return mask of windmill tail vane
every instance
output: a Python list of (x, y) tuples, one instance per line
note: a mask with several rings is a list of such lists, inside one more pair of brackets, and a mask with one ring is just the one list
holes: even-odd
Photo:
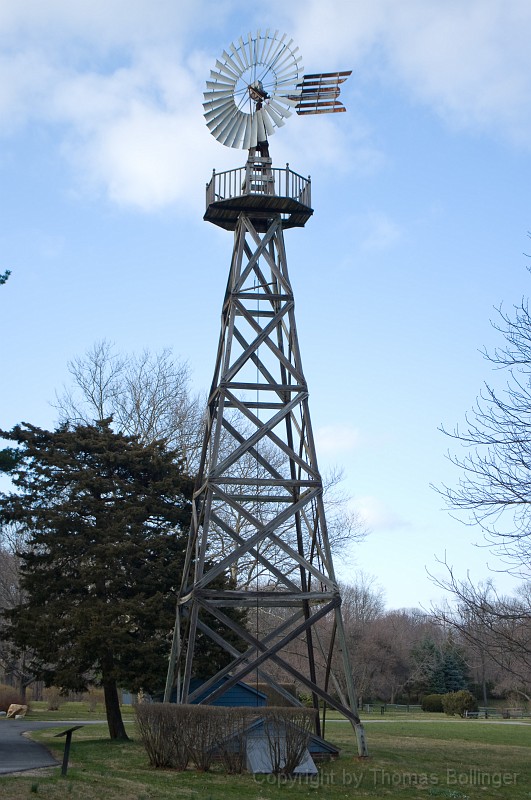
[(344, 83), (348, 77), (352, 74), (351, 70), (347, 71), (304, 75), (302, 83), (297, 84), (297, 88), (301, 91), (289, 98), (297, 102), (296, 113), (300, 115), (343, 112), (347, 110), (338, 99), (340, 92), (339, 84)]

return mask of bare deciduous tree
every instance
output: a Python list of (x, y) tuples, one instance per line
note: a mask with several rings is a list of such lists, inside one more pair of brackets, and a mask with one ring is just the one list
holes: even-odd
[(176, 451), (190, 474), (194, 472), (202, 437), (202, 401), (190, 392), (190, 369), (187, 363), (176, 359), (169, 348), (155, 354), (146, 349), (139, 355), (118, 355), (110, 341), (99, 341), (83, 356), (69, 361), (68, 368), (73, 380), (72, 385), (56, 395), (56, 407), (59, 411), (61, 422), (88, 424), (112, 417), (114, 429), (129, 435), (136, 435), (144, 445), (159, 439)]
[[(90, 424), (95, 420), (113, 418), (113, 428), (129, 435), (136, 435), (144, 444), (160, 439), (177, 453), (192, 476), (196, 471), (203, 438), (205, 402), (190, 392), (190, 369), (187, 363), (175, 359), (169, 349), (154, 354), (147, 350), (138, 355), (119, 355), (110, 341), (99, 341), (83, 356), (73, 359), (68, 365), (73, 384), (57, 394), (55, 406), (59, 411), (61, 422)], [(324, 480), (324, 491), (330, 540), (335, 555), (341, 553), (349, 543), (364, 538), (367, 532), (357, 514), (349, 509), (349, 499), (340, 487), (342, 474), (334, 469)], [(219, 524), (213, 524), (209, 555), (214, 559), (221, 559), (233, 543), (224, 531), (223, 523), (244, 537), (248, 523), (245, 518), (234, 519), (235, 511), (229, 507), (222, 505), (215, 510), (219, 517)], [(270, 579), (255, 556), (249, 555), (238, 564), (231, 579), (242, 588), (258, 580)], [(286, 554), (271, 541), (265, 544), (267, 551), (262, 553), (282, 570)], [(249, 477), (265, 477), (266, 473), (256, 474), (257, 461), (250, 457), (248, 463), (242, 458), (234, 467)], [(267, 458), (281, 474), (286, 465), (275, 462), (273, 452), (266, 452)], [(285, 529), (286, 542), (296, 547), (295, 533)], [(230, 435), (225, 431), (227, 441), (220, 444), (222, 451), (230, 445)], [(251, 435), (246, 430), (237, 430), (240, 436)], [(253, 504), (249, 503), (250, 510), (254, 512)], [(271, 513), (276, 513), (273, 503)]]
[(504, 337), (505, 343), (491, 353), (484, 351), (485, 358), (498, 369), (507, 372), (506, 386), (501, 391), (486, 384), (466, 422), (464, 430), (457, 428), (449, 435), (467, 451), (463, 458), (450, 454), (450, 459), (463, 473), (456, 487), (444, 486), (441, 491), (452, 511), (467, 512), (465, 523), (481, 526), (488, 544), (504, 556), (507, 571), (526, 580), (520, 596), (509, 598), (498, 595), (492, 582), (475, 586), (470, 579), (459, 580), (447, 563), (447, 578), (434, 581), (453, 596), (454, 604), (433, 611), (442, 622), (452, 625), (475, 651), (479, 659), (492, 659), (515, 690), (528, 695), (531, 682), (531, 651), (529, 643), (531, 628), (530, 580), (531, 574), (531, 317), (527, 300), (523, 300), (510, 314), (498, 308), (498, 319), (492, 326)]
[(459, 635), (462, 641), (466, 642), (486, 669), (488, 660), (496, 665), (496, 684), (501, 694), (510, 691), (531, 700), (531, 582), (524, 583), (515, 597), (509, 597), (498, 594), (491, 580), (477, 586), (469, 579), (459, 581), (450, 565), (446, 564), (447, 578), (431, 578), (439, 587), (451, 593), (455, 603), (432, 608), (433, 617), (445, 626), (451, 626)]
[(441, 491), (451, 510), (468, 512), (467, 523), (481, 526), (489, 543), (502, 553), (507, 559), (509, 570), (525, 578), (529, 577), (531, 569), (531, 317), (527, 302), (522, 301), (511, 316), (499, 309), (499, 321), (492, 325), (505, 337), (505, 345), (490, 354), (484, 350), (484, 357), (499, 369), (508, 371), (506, 388), (500, 392), (486, 384), (471, 413), (467, 415), (465, 430), (457, 428), (452, 432), (442, 430), (469, 451), (462, 457), (450, 454), (450, 459), (464, 473), (456, 487), (444, 486)]

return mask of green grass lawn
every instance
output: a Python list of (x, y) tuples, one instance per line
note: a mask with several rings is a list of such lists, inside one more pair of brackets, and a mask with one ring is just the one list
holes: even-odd
[[(124, 715), (132, 741), (123, 743), (109, 742), (105, 723), (88, 726), (74, 733), (68, 775), (62, 779), (57, 768), (29, 775), (0, 776), (0, 797), (4, 800), (38, 797), (60, 800), (71, 798), (82, 800), (242, 800), (282, 800), (287, 797), (326, 800), (387, 797), (422, 798), (521, 800), (531, 800), (531, 724), (455, 719), (433, 714), (389, 720), (367, 719), (366, 730), (371, 757), (367, 760), (358, 760), (354, 735), (349, 724), (338, 719), (327, 722), (327, 738), (342, 748), (341, 757), (336, 761), (322, 766), (318, 777), (289, 781), (270, 776), (228, 776), (215, 769), (208, 773), (189, 771), (182, 773), (149, 768), (144, 751), (135, 734), (133, 721), (128, 710)], [(47, 729), (34, 735), (60, 759), (64, 741), (52, 738), (57, 730)], [(31, 718), (88, 719), (95, 715), (66, 713), (71, 709), (64, 707), (60, 712), (33, 711)]]

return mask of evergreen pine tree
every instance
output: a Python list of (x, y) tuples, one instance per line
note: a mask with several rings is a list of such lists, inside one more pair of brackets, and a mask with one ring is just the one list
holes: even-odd
[(23, 534), (21, 546), (23, 603), (9, 612), (5, 633), (20, 648), (27, 649), (35, 676), (64, 689), (83, 690), (90, 682), (103, 685), (110, 738), (127, 738), (119, 706), (118, 687), (153, 692), (163, 686), (175, 613), (175, 592), (179, 585), (189, 524), (191, 483), (161, 444), (141, 445), (137, 440), (112, 431), (108, 420), (91, 425), (63, 426), (53, 433), (25, 423), (0, 436), (18, 445), (17, 456), (9, 465), (16, 491), (0, 495), (0, 523), (16, 523)]

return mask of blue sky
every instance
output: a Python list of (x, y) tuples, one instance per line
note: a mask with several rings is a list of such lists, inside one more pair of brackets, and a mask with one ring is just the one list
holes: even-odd
[[(482, 534), (451, 519), (430, 484), (456, 483), (458, 474), (445, 457), (449, 442), (437, 429), (461, 423), (486, 380), (501, 387), (504, 379), (479, 354), (501, 342), (490, 323), (500, 302), (508, 309), (529, 294), (528, 249), (531, 136), (531, 5), (525, 0), (327, 0), (270, 1), (266, 9), (241, 1), (111, 0), (87, 3), (68, 0), (3, 0), (0, 11), (0, 271), (13, 271), (0, 293), (2, 327), (0, 425), (8, 428), (22, 420), (49, 427), (57, 420), (51, 401), (67, 378), (67, 362), (104, 337), (126, 352), (170, 347), (191, 365), (197, 390), (208, 388), (215, 359), (221, 304), (232, 247), (232, 235), (202, 221), (205, 185), (212, 171), (243, 165), (246, 153), (217, 144), (203, 122), (203, 85), (222, 50), (243, 33), (269, 27), (287, 32), (300, 47), (306, 72), (353, 69), (341, 93), (347, 114), (291, 119), (270, 141), (273, 163), (312, 177), (314, 216), (303, 230), (286, 233), (289, 266), (296, 297), (298, 327), (322, 467), (343, 466), (346, 488), (372, 532), (339, 567), (340, 576), (349, 581), (358, 569), (375, 576), (391, 607), (427, 606), (441, 594), (430, 582), (425, 571), (440, 572), (436, 559), (446, 557), (461, 575), (483, 580), (502, 564), (488, 551), (474, 546)], [(511, 580), (494, 576), (501, 590), (511, 590)]]

